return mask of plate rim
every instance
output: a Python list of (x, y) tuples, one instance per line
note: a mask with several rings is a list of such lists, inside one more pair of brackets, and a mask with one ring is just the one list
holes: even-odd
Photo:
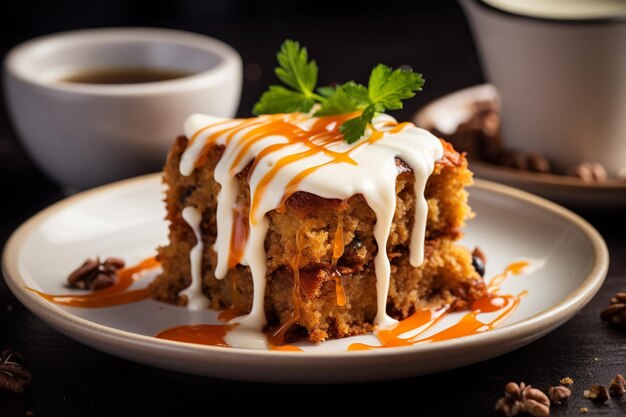
[(160, 339), (102, 325), (74, 315), (25, 289), (26, 283), (19, 272), (18, 257), (21, 247), (32, 230), (42, 221), (59, 210), (99, 193), (106, 193), (118, 188), (134, 186), (143, 182), (148, 183), (159, 180), (160, 173), (153, 173), (112, 183), (76, 194), (50, 205), (28, 219), (14, 231), (6, 242), (2, 257), (2, 272), (8, 287), (20, 302), (43, 321), (71, 338), (100, 350), (120, 356), (89, 342), (95, 340), (100, 342), (129, 344), (132, 348), (149, 349), (153, 352), (160, 351), (173, 351), (194, 354), (202, 353), (211, 354), (213, 360), (233, 361), (238, 359), (245, 360), (262, 358), (276, 364), (286, 361), (291, 363), (294, 359), (311, 361), (322, 358), (335, 363), (340, 361), (344, 364), (361, 361), (364, 357), (381, 359), (389, 357), (405, 357), (437, 350), (445, 351), (458, 349), (459, 345), (476, 348), (485, 345), (515, 338), (535, 340), (533, 336), (546, 329), (550, 331), (575, 314), (587, 304), (599, 290), (608, 272), (609, 256), (607, 245), (598, 231), (580, 216), (557, 204), (527, 192), (489, 181), (476, 179), (473, 187), (527, 202), (563, 218), (583, 232), (593, 248), (594, 261), (591, 270), (582, 283), (559, 302), (521, 321), (482, 333), (430, 344), (360, 351), (309, 351), (299, 352), (239, 349), (208, 346)]
[[(571, 176), (519, 170), (477, 160), (470, 160), (470, 167), (477, 167), (477, 175), (499, 175), (506, 180), (535, 186), (552, 187), (558, 187), (565, 190), (608, 191), (626, 191), (626, 180), (611, 178), (604, 182), (598, 183), (588, 183)], [(433, 128), (433, 118), (430, 114), (433, 108), (442, 107), (443, 103), (465, 95), (478, 97), (499, 99), (496, 87), (491, 83), (482, 83), (461, 88), (451, 91), (436, 98), (420, 107), (410, 119), (417, 125), (425, 129)]]

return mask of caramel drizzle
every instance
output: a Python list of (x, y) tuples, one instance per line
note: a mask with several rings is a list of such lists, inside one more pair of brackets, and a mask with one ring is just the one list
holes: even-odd
[[(250, 215), (251, 224), (257, 224), (258, 220), (257, 211), (266, 189), (283, 167), (319, 153), (323, 153), (332, 158), (330, 161), (307, 168), (292, 178), (286, 187), (283, 198), (284, 203), (298, 189), (298, 185), (310, 174), (321, 167), (329, 164), (346, 163), (356, 166), (356, 162), (349, 155), (354, 149), (344, 152), (338, 152), (328, 149), (329, 145), (343, 141), (343, 135), (336, 130), (328, 130), (328, 126), (339, 125), (338, 120), (346, 120), (346, 115), (321, 118), (312, 126), (311, 130), (307, 131), (295, 125), (290, 124), (279, 133), (289, 140), (285, 143), (275, 144), (267, 147), (258, 153), (249, 172), (249, 178), (262, 159), (270, 154), (281, 150), (296, 143), (300, 143), (306, 146), (306, 150), (288, 155), (278, 159), (271, 169), (260, 179), (252, 196)], [(231, 169), (232, 171), (237, 164), (242, 153), (239, 153)], [(283, 202), (279, 206), (284, 206)]]
[[(227, 146), (237, 134), (242, 133), (241, 138), (236, 142), (237, 152), (229, 169), (232, 176), (238, 174), (242, 163), (252, 147), (260, 140), (272, 135), (284, 137), (287, 142), (274, 144), (266, 147), (257, 154), (248, 173), (249, 178), (263, 158), (294, 144), (301, 144), (305, 146), (305, 150), (278, 159), (272, 168), (260, 179), (252, 197), (249, 220), (252, 225), (258, 224), (257, 211), (266, 189), (282, 168), (312, 155), (323, 153), (332, 159), (322, 164), (312, 166), (299, 173), (291, 179), (285, 189), (283, 200), (279, 208), (284, 210), (284, 204), (289, 197), (298, 190), (299, 184), (310, 174), (325, 165), (343, 163), (357, 165), (356, 161), (349, 154), (359, 147), (379, 141), (386, 132), (378, 131), (371, 126), (372, 133), (367, 140), (362, 140), (347, 151), (339, 152), (331, 150), (329, 146), (343, 141), (343, 135), (338, 130), (343, 122), (357, 115), (357, 112), (339, 115), (319, 117), (307, 131), (295, 124), (305, 119), (305, 114), (284, 114), (265, 116), (260, 118), (244, 119), (237, 125), (218, 130), (208, 135), (194, 166), (199, 167), (205, 163), (210, 149), (221, 137), (225, 137), (224, 141)], [(189, 146), (194, 142), (200, 134), (213, 127), (223, 125), (227, 121), (223, 121), (204, 127), (193, 134)], [(389, 132), (396, 133), (411, 124), (407, 122), (398, 124), (387, 122), (383, 126), (395, 126)]]
[[(439, 323), (450, 311), (449, 306), (436, 310), (419, 310), (406, 319), (401, 321), (392, 329), (379, 331), (376, 335), (382, 345), (375, 346), (359, 343), (354, 343), (348, 346), (348, 351), (407, 346), (440, 341), (481, 333), (492, 329), (498, 326), (515, 311), (527, 291), (524, 291), (517, 295), (501, 295), (497, 293), (501, 285), (509, 276), (521, 274), (528, 264), (525, 260), (510, 264), (501, 274), (494, 277), (489, 283), (487, 296), (472, 302), (472, 310), (463, 316), (458, 323), (427, 337), (420, 337)], [(160, 265), (156, 257), (144, 259), (136, 265), (118, 271), (116, 283), (112, 286), (92, 293), (56, 295), (46, 293), (27, 287), (27, 289), (36, 293), (46, 300), (69, 307), (96, 308), (109, 307), (141, 301), (150, 297), (149, 289), (127, 290), (132, 284), (142, 278), (144, 272), (155, 268)], [(162, 339), (206, 345), (228, 347), (224, 339), (227, 333), (238, 325), (224, 324), (220, 325), (194, 324), (173, 327), (160, 332), (154, 337)], [(284, 351), (303, 351), (298, 347), (284, 344), (285, 335), (291, 326), (298, 322), (300, 315), (299, 276), (299, 265), (303, 243), (299, 230), (296, 236), (296, 252), (291, 263), (294, 276), (293, 298), (294, 308), (291, 318), (272, 334), (268, 336), (271, 350)], [(477, 319), (480, 313), (502, 312), (487, 323)], [(220, 319), (226, 321), (238, 315), (228, 317), (227, 311), (235, 312), (234, 306), (220, 313)], [(406, 338), (400, 337), (407, 332), (414, 332), (411, 337)], [(232, 299), (236, 298), (236, 280), (231, 285), (235, 288)], [(334, 248), (333, 257), (338, 255)]]
[(249, 227), (248, 216), (242, 207), (237, 206), (233, 209), (234, 217), (232, 228), (231, 243), (229, 252), (228, 269), (232, 269), (243, 260), (244, 255), (249, 233)]
[(48, 301), (70, 307), (89, 308), (98, 308), (114, 306), (136, 302), (149, 298), (150, 294), (149, 288), (126, 291), (132, 284), (143, 277), (142, 272), (158, 267), (160, 264), (155, 257), (151, 257), (144, 260), (134, 266), (122, 269), (116, 273), (117, 278), (115, 283), (111, 286), (94, 292), (83, 294), (67, 294), (57, 295), (49, 294), (27, 287), (27, 289), (34, 292)]
[[(321, 167), (342, 162), (356, 165), (355, 160), (345, 158), (356, 149), (367, 144), (371, 144), (376, 142), (382, 138), (386, 132), (384, 132), (373, 130), (372, 134), (367, 140), (363, 140), (356, 144), (348, 151), (344, 153), (337, 153), (334, 159), (319, 165), (315, 165), (305, 169), (292, 178), (286, 186), (284, 191), (284, 195), (277, 209), (278, 212), (282, 214), (285, 210), (286, 201), (299, 189), (299, 184), (307, 177)], [(399, 124), (389, 131), (391, 133), (395, 133), (399, 132), (411, 124), (408, 122), (404, 122)], [(387, 122), (383, 125), (388, 126), (393, 125), (393, 122)], [(339, 137), (343, 140), (343, 135)]]
[[(206, 139), (202, 149), (194, 165), (195, 168), (199, 168), (206, 163), (210, 150), (221, 135), (226, 135), (226, 143), (230, 142), (235, 135), (249, 127), (262, 124), (263, 122), (252, 119), (248, 120), (243, 122), (239, 125), (235, 127), (226, 128), (210, 134)], [(206, 126), (195, 133), (190, 140), (187, 147), (191, 146), (199, 135), (210, 128), (224, 124), (232, 120), (227, 120)]]
[[(436, 310), (419, 310), (406, 319), (399, 322), (394, 328), (387, 330), (381, 330), (376, 334), (382, 346), (373, 346), (361, 343), (354, 343), (348, 346), (347, 351), (379, 349), (384, 348), (409, 346), (446, 340), (481, 333), (492, 329), (498, 326), (515, 311), (521, 300), (527, 294), (526, 290), (516, 296), (496, 294), (497, 288), (507, 277), (520, 274), (529, 263), (522, 261), (509, 265), (504, 272), (493, 278), (489, 284), (490, 292), (483, 298), (474, 301), (472, 305), (472, 311), (463, 316), (457, 323), (445, 329), (430, 336), (421, 337), (439, 323), (451, 312), (449, 306)], [(236, 325), (187, 325), (173, 328), (160, 333), (155, 337), (185, 342), (217, 346), (228, 346), (224, 341), (225, 334)], [(271, 340), (270, 350), (285, 351), (303, 351), (298, 347), (284, 344), (284, 336), (289, 327), (283, 326), (267, 338)], [(480, 321), (477, 316), (481, 313), (489, 313), (501, 311), (497, 317), (487, 322)], [(400, 337), (407, 332), (412, 332), (412, 336), (407, 338)], [(296, 254), (294, 261), (300, 256)]]
[[(470, 312), (463, 316), (459, 322), (445, 329), (427, 337), (421, 337), (443, 319), (450, 311), (449, 305), (437, 311), (429, 310), (419, 310), (390, 330), (380, 330), (376, 335), (380, 342), (381, 346), (373, 346), (361, 343), (356, 343), (349, 345), (348, 350), (365, 350), (405, 346), (411, 346), (419, 344), (447, 340), (480, 333), (490, 330), (498, 326), (515, 311), (527, 291), (521, 293), (517, 295), (499, 295), (497, 292), (504, 280), (512, 275), (520, 275), (529, 262), (519, 261), (511, 264), (500, 274), (493, 278), (490, 282), (487, 290), (488, 294), (484, 297), (473, 302)], [(477, 318), (480, 313), (487, 313), (501, 311), (497, 317), (485, 323)], [(418, 330), (411, 337), (402, 338), (403, 333)]]
[(501, 285), (509, 276), (514, 275), (520, 275), (529, 264), (528, 261), (518, 261), (508, 265), (502, 273), (494, 277), (490, 282), (487, 288), (487, 292), (491, 293), (495, 293), (499, 291)]
[(331, 275), (335, 281), (337, 304), (340, 307), (346, 306), (347, 298), (343, 281), (343, 277), (337, 267), (338, 260), (343, 255), (345, 247), (343, 229), (343, 216), (338, 216), (338, 222), (333, 242), (333, 253), (331, 267)]
[(293, 274), (293, 286), (292, 295), (293, 309), (292, 316), (275, 331), (267, 336), (270, 346), (280, 346), (285, 344), (285, 337), (290, 328), (297, 323), (300, 318), (301, 303), (300, 288), (300, 263), (301, 253), (303, 246), (302, 236), (300, 230), (296, 230), (296, 252), (291, 262), (291, 266)]

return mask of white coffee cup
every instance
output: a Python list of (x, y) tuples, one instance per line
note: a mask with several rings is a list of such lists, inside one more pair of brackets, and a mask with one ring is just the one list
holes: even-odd
[[(192, 113), (203, 113), (226, 117), (234, 117), (239, 103), (242, 80), (241, 58), (234, 49), (222, 42), (202, 35), (166, 29), (138, 28), (107, 28), (81, 30), (50, 35), (28, 41), (14, 48), (6, 57), (4, 78), (7, 103), (11, 118), (24, 147), (38, 166), (55, 181), (68, 188), (83, 189), (115, 180), (162, 169), (169, 146), (181, 132), (185, 118)], [(92, 84), (62, 81), (68, 76), (85, 70), (116, 68), (147, 68), (187, 72), (190, 76), (164, 81), (129, 84)]]
[(459, 0), (469, 20), (486, 76), (498, 89), (501, 98), (503, 136), (508, 146), (522, 150), (539, 152), (554, 161), (564, 170), (584, 161), (600, 162), (611, 176), (626, 168), (626, 3), (620, 0)]

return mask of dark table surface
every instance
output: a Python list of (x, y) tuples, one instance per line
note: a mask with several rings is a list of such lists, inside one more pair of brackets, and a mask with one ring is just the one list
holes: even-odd
[[(523, 348), (478, 364), (437, 374), (387, 382), (334, 386), (298, 386), (243, 383), (184, 375), (136, 364), (93, 350), (58, 333), (25, 309), (0, 279), (0, 349), (11, 346), (24, 354), (34, 375), (33, 384), (21, 395), (0, 391), (0, 416), (23, 416), (31, 411), (37, 416), (83, 416), (188, 415), (195, 408), (208, 415), (225, 409), (229, 416), (256, 413), (297, 413), (316, 410), (319, 414), (345, 412), (369, 412), (375, 402), (388, 410), (387, 415), (493, 415), (494, 402), (502, 395), (504, 385), (510, 380), (524, 381), (544, 390), (566, 376), (574, 378), (573, 395), (567, 405), (552, 408), (552, 415), (579, 415), (581, 407), (589, 407), (589, 415), (626, 415), (626, 399), (598, 406), (583, 397), (583, 391), (595, 383), (606, 384), (617, 373), (626, 373), (626, 333), (611, 329), (598, 320), (599, 315), (613, 293), (626, 290), (626, 236), (620, 211), (578, 212), (598, 229), (608, 244), (611, 260), (607, 280), (596, 297), (575, 317), (552, 333)], [(371, 67), (381, 61), (393, 66), (407, 64), (426, 75), (427, 86), (397, 117), (406, 119), (420, 106), (438, 96), (483, 80), (469, 31), (459, 7), (454, 2), (419, 2), (419, 7), (391, 1), (383, 13), (371, 2), (363, 2), (370, 8), (361, 14), (352, 13), (350, 7), (338, 8), (338, 12), (304, 18), (294, 11), (275, 6), (270, 12), (254, 8), (239, 16), (237, 10), (191, 8), (190, 2), (180, 2), (182, 6), (143, 16), (139, 6), (124, 13), (114, 10), (83, 10), (89, 19), (62, 19), (55, 27), (51, 22), (62, 13), (51, 9), (49, 18), (33, 16), (30, 32), (15, 32), (3, 37), (1, 53), (25, 38), (49, 32), (80, 27), (114, 25), (148, 25), (181, 28), (215, 36), (233, 45), (241, 53), (245, 66), (260, 65), (261, 79), (246, 78), (239, 114), (245, 117), (262, 90), (273, 80), (274, 52), (285, 36), (301, 40), (321, 66), (321, 84), (349, 79), (365, 80)], [(0, 101), (0, 184), (2, 192), (0, 207), (0, 247), (4, 245), (13, 230), (33, 214), (64, 197), (62, 191), (35, 168), (21, 148), (8, 121), (4, 105)], [(211, 13), (226, 17), (211, 20)]]

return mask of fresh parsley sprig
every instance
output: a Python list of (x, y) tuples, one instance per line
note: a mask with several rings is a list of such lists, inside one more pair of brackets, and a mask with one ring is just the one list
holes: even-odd
[(300, 46), (299, 42), (291, 40), (285, 40), (282, 45), (277, 55), (279, 66), (275, 69), (275, 73), (280, 80), (291, 89), (276, 85), (270, 86), (253, 108), (253, 113), (257, 115), (262, 114), (301, 112), (308, 112), (316, 102), (322, 102), (326, 100), (323, 96), (319, 95), (314, 92), (317, 82), (318, 69), (317, 64), (314, 60), (309, 61), (307, 49)]
[(317, 102), (320, 106), (315, 115), (319, 116), (357, 112), (362, 112), (359, 116), (349, 119), (339, 127), (347, 143), (353, 143), (361, 139), (376, 113), (401, 109), (403, 100), (413, 97), (416, 91), (420, 91), (425, 81), (421, 74), (405, 69), (393, 69), (383, 64), (379, 64), (372, 70), (367, 87), (353, 81), (349, 81), (337, 87), (320, 87), (316, 89), (318, 68), (314, 60), (308, 61), (308, 50), (295, 41), (286, 39), (277, 55), (279, 67), (274, 70), (279, 79), (288, 87), (273, 85), (262, 96), (253, 109), (254, 114), (263, 114), (301, 112), (309, 112)]

